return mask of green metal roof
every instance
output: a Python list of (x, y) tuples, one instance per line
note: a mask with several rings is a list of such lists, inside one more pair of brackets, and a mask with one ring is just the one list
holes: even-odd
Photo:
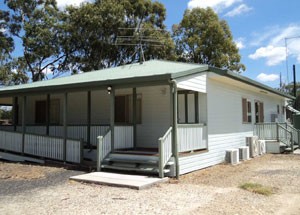
[(235, 73), (206, 65), (174, 62), (158, 60), (145, 61), (143, 64), (138, 63), (111, 68), (88, 72), (80, 74), (31, 83), (0, 88), (0, 96), (12, 96), (17, 94), (36, 93), (43, 92), (66, 91), (77, 89), (88, 89), (106, 87), (109, 85), (115, 86), (128, 85), (128, 86), (141, 85), (149, 83), (163, 83), (167, 84), (169, 80), (201, 72), (210, 71), (220, 75), (225, 76), (268, 91), (278, 95), (293, 99), (294, 97), (289, 96), (260, 83)]
[(138, 63), (111, 68), (101, 70), (93, 71), (75, 75), (57, 78), (45, 81), (41, 81), (37, 82), (20, 85), (11, 86), (0, 88), (0, 95), (4, 93), (6, 94), (17, 93), (26, 93), (36, 91), (67, 90), (70, 89), (79, 88), (98, 87), (110, 85), (127, 84), (131, 84), (144, 82), (163, 81), (167, 82), (174, 74), (186, 74), (204, 71), (208, 69), (208, 65), (192, 64), (182, 63), (154, 60), (147, 61), (142, 64)]

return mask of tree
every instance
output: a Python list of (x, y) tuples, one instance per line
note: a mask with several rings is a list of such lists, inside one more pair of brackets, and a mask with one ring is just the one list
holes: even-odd
[(239, 62), (241, 58), (238, 52), (238, 49), (233, 40), (232, 34), (226, 21), (220, 20), (215, 12), (210, 8), (205, 9), (201, 8), (193, 8), (195, 9), (185, 11), (183, 19), (178, 25), (173, 25), (173, 35), (176, 45), (176, 51), (179, 61), (191, 62), (203, 64), (207, 64), (213, 66), (240, 72), (241, 70), (245, 70), (245, 66)]
[(5, 11), (0, 10), (0, 61), (1, 65), (7, 58), (10, 58), (10, 55), (14, 48), (13, 38), (7, 33), (8, 27), (7, 23), (9, 22), (9, 13)]
[(14, 49), (14, 44), (13, 39), (8, 33), (8, 23), (10, 19), (9, 14), (7, 11), (0, 10), (0, 83), (6, 84), (9, 78), (10, 69), (8, 68), (6, 64), (11, 58), (11, 53)]
[[(141, 27), (144, 38), (157, 38), (157, 40), (161, 40), (163, 45), (159, 46), (153, 46), (150, 41), (143, 41), (143, 47), (146, 59), (157, 58), (167, 58), (172, 55), (174, 45), (170, 34), (166, 31), (163, 22), (165, 19), (165, 7), (160, 3), (149, 0), (103, 0), (85, 4), (80, 7), (67, 7), (64, 19), (64, 28), (68, 37), (64, 44), (68, 44), (66, 48), (70, 54), (67, 65), (72, 68), (74, 74), (79, 71), (90, 71), (109, 67), (116, 66), (138, 60), (140, 56), (136, 51), (140, 37), (136, 37), (136, 28), (142, 23)], [(130, 41), (126, 41), (129, 37)]]
[(23, 47), (23, 56), (16, 60), (15, 61), (21, 62), (26, 64), (25, 67), (22, 63), (23, 74), (30, 73), (32, 81), (37, 81), (45, 78), (45, 72), (51, 71), (52, 73), (61, 72), (64, 64), (67, 58), (67, 56), (61, 46), (63, 33), (60, 19), (61, 15), (56, 5), (56, 0), (38, 0), (40, 1), (32, 0), (7, 0), (5, 1), (10, 11), (10, 19), (8, 24), (11, 34), (22, 41)]

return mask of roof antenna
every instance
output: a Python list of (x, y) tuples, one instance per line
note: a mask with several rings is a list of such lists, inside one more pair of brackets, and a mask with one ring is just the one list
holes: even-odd
[(143, 50), (142, 41), (141, 30), (142, 18), (138, 24), (137, 29), (136, 27), (135, 33), (139, 39), (138, 48), (140, 52), (139, 51), (140, 57), (139, 55), (140, 64), (144, 64), (142, 63), (145, 62), (144, 52)]
[[(139, 63), (142, 64), (145, 62), (144, 47), (145, 45), (150, 46), (160, 47), (164, 45), (164, 39), (160, 37), (155, 34), (149, 34), (149, 28), (143, 28), (143, 18), (141, 18), (135, 28), (119, 28), (119, 30), (133, 30), (133, 34), (131, 35), (118, 35), (116, 39), (115, 45), (120, 46), (134, 46), (135, 50), (133, 54), (127, 59), (126, 60), (132, 61), (134, 60), (130, 60), (136, 55), (140, 56), (139, 57)], [(150, 29), (154, 32), (159, 31), (163, 31), (160, 29)]]

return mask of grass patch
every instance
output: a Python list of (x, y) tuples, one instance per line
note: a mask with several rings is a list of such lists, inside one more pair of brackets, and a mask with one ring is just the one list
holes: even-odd
[(271, 196), (269, 195), (273, 194), (273, 189), (270, 187), (264, 186), (260, 184), (256, 183), (245, 183), (239, 186), (242, 189), (255, 193), (267, 196)]

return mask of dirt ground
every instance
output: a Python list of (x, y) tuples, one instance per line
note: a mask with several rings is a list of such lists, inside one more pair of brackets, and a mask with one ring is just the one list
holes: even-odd
[[(82, 174), (81, 171), (68, 170), (61, 168), (0, 162), (0, 214), (287, 214), (296, 215), (300, 214), (300, 155), (274, 155), (268, 154), (239, 164), (234, 166), (223, 164), (181, 176), (179, 181), (172, 179), (167, 183), (156, 185), (149, 189), (139, 191), (126, 188), (119, 188), (93, 184), (83, 184), (68, 180), (69, 176)], [(274, 194), (266, 196), (239, 189), (240, 185), (249, 182), (258, 183), (271, 188)]]

